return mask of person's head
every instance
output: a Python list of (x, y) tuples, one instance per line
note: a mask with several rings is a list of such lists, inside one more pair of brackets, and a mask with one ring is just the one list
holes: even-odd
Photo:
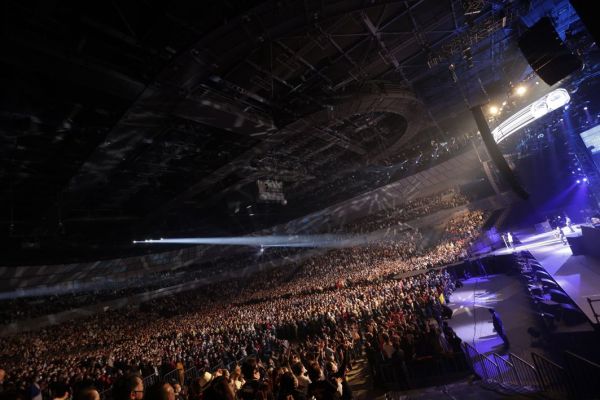
[(248, 381), (253, 380), (258, 380), (260, 377), (260, 372), (257, 359), (252, 356), (244, 361), (241, 368), (244, 379)]
[(54, 382), (50, 387), (52, 398), (57, 399), (67, 399), (70, 395), (71, 390), (70, 388), (66, 383), (62, 382)]
[(140, 376), (135, 374), (130, 374), (119, 377), (115, 382), (113, 386), (112, 392), (114, 400), (139, 400), (143, 399), (144, 395), (144, 387), (143, 382)]
[(298, 388), (298, 381), (295, 375), (290, 371), (283, 373), (280, 379), (280, 389), (279, 387), (280, 392), (286, 395), (291, 393)]
[(489, 310), (490, 314), (494, 314), (495, 310), (496, 309), (490, 308), (488, 308), (488, 312)]
[(6, 373), (4, 369), (0, 368), (0, 382), (3, 382), (6, 376)]
[(74, 396), (74, 400), (100, 400), (100, 395), (98, 391), (93, 387), (89, 387), (81, 390)]
[(198, 380), (198, 388), (200, 392), (202, 392), (206, 390), (212, 382), (214, 378), (213, 375), (208, 372), (204, 372), (200, 378)]
[(148, 388), (145, 398), (147, 400), (175, 400), (175, 395), (173, 387), (168, 383), (159, 383), (161, 382), (155, 384)]
[(235, 400), (235, 394), (227, 378), (223, 376), (215, 377), (209, 388), (204, 392), (203, 396), (203, 400)]
[(298, 376), (302, 375), (305, 370), (303, 365), (299, 360), (291, 365), (291, 369), (293, 373), (297, 376)]
[(334, 361), (328, 361), (326, 364), (326, 369), (328, 374), (334, 374), (338, 372), (338, 367), (336, 362)]
[(308, 370), (308, 375), (311, 382), (316, 382), (322, 379), (323, 374), (321, 369), (319, 363), (315, 361), (314, 361), (310, 363)]

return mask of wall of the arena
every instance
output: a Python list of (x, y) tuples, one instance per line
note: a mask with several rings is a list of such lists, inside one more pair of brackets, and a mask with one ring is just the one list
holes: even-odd
[(404, 203), (471, 182), (475, 176), (479, 177), (482, 170), (477, 154), (474, 150), (470, 149), (455, 157), (428, 169), (402, 179), (390, 184), (298, 219), (289, 222), (275, 228), (275, 232), (280, 233), (313, 231), (330, 224), (337, 225), (348, 222), (378, 211), (394, 208)]

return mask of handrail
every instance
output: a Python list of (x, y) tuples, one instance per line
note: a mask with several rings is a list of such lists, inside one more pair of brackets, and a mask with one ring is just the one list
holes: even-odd
[(563, 367), (544, 357), (536, 353), (532, 353), (532, 356), (537, 374), (538, 379), (545, 393), (556, 396), (559, 398), (573, 397), (574, 392), (566, 372)]
[(479, 354), (481, 355), (482, 363), (487, 379), (493, 381), (501, 381), (500, 372), (498, 366), (491, 358), (484, 354)]
[(473, 346), (468, 343), (463, 342), (465, 351), (466, 351), (467, 355), (470, 360), (470, 364), (474, 373), (479, 376), (483, 379), (488, 380), (498, 380), (500, 373), (498, 366), (494, 361), (487, 356), (481, 353)]
[(600, 324), (600, 314), (596, 312), (596, 310), (594, 307), (593, 303), (596, 302), (600, 302), (600, 298), (596, 299), (592, 299), (589, 297), (587, 297), (587, 300), (589, 305), (596, 320), (596, 324)]
[(500, 380), (504, 383), (516, 386), (522, 386), (519, 378), (512, 363), (496, 353), (492, 353), (494, 360), (498, 367)]
[(520, 386), (533, 388), (538, 389), (542, 389), (537, 379), (537, 376), (535, 368), (533, 365), (527, 362), (513, 353), (509, 353), (509, 359), (512, 364)]
[(564, 351), (564, 358), (567, 370), (568, 376), (576, 393), (576, 398), (586, 399), (589, 398), (596, 398), (600, 392), (600, 365), (568, 351)]

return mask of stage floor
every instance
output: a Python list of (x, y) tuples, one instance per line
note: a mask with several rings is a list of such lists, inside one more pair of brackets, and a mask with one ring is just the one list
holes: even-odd
[(463, 287), (457, 290), (452, 294), (449, 305), (453, 312), (453, 317), (448, 322), (462, 340), (474, 346), (480, 352), (486, 354), (493, 353), (506, 354), (502, 341), (494, 330), (488, 308), (494, 308), (502, 318), (506, 332), (511, 344), (509, 351), (532, 363), (531, 354), (533, 350), (546, 355), (543, 349), (531, 347), (531, 340), (526, 330), (532, 326), (537, 327), (539, 319), (531, 304), (527, 291), (520, 279), (515, 276), (499, 274), (469, 278), (463, 282)]
[[(591, 323), (598, 323), (586, 298), (600, 299), (600, 259), (593, 258), (588, 256), (573, 256), (570, 248), (555, 237), (553, 232), (539, 233), (532, 230), (515, 232), (514, 236), (522, 243), (515, 245), (515, 249), (502, 249), (492, 252), (496, 254), (507, 254), (514, 251), (529, 251), (541, 264), (559, 285), (587, 316)], [(576, 224), (574, 234), (567, 229), (563, 229), (567, 236), (581, 236), (581, 229)], [(597, 311), (600, 311), (600, 303), (595, 303)]]

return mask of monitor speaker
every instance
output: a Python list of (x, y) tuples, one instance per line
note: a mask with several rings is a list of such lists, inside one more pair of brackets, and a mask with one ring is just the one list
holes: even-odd
[(580, 237), (567, 237), (567, 240), (570, 247), (573, 255), (576, 256), (580, 255), (584, 255), (586, 254), (584, 242), (583, 237), (579, 236)]
[(572, 53), (563, 42), (554, 28), (549, 17), (543, 17), (531, 27), (519, 38), (518, 45), (526, 59), (532, 68), (541, 79), (549, 85), (553, 85), (573, 72), (582, 68), (582, 64), (579, 58)]

